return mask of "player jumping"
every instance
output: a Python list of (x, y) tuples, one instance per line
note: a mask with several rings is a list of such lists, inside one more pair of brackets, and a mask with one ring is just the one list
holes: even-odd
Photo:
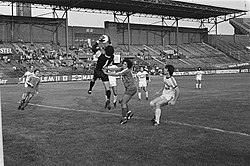
[(95, 70), (94, 71), (94, 76), (92, 80), (90, 82), (90, 86), (88, 92), (90, 94), (92, 93), (92, 89), (94, 85), (96, 80), (99, 78), (102, 80), (105, 90), (106, 100), (105, 108), (111, 109), (110, 103), (110, 99), (111, 93), (110, 88), (108, 75), (105, 74), (102, 69), (107, 66), (113, 61), (114, 57), (114, 49), (111, 43), (110, 37), (106, 35), (102, 35), (96, 42), (93, 46), (91, 50), (95, 53), (95, 57), (98, 58)]

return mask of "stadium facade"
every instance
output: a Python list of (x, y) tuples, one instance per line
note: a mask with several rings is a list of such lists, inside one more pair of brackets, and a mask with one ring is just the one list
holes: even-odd
[[(54, 10), (65, 10), (66, 17), (58, 18), (51, 18), (31, 17), (29, 9), (26, 13), (21, 11), (27, 6), (17, 9), (18, 16), (10, 15), (12, 16), (0, 15), (0, 40), (1, 44), (0, 49), (1, 58), (8, 63), (6, 60), (10, 59), (20, 60), (20, 54), (26, 55), (33, 54), (34, 50), (49, 52), (49, 57), (54, 56), (56, 51), (62, 50), (59, 55), (69, 55), (68, 49), (72, 49), (71, 53), (75, 54), (83, 59), (89, 59), (91, 56), (87, 50), (98, 38), (102, 34), (107, 34), (111, 37), (113, 45), (118, 53), (125, 58), (130, 58), (134, 59), (136, 64), (140, 64), (163, 67), (167, 63), (172, 63), (180, 69), (184, 68), (189, 69), (198, 66), (205, 68), (223, 67), (227, 64), (249, 62), (248, 39), (245, 39), (249, 34), (248, 20), (235, 18), (242, 15), (246, 11), (187, 3), (168, 1), (146, 2), (148, 1), (129, 1), (132, 3), (125, 5), (123, 1), (109, 1), (110, 7), (103, 1), (94, 1), (89, 4), (84, 1), (77, 3), (67, 4), (71, 2), (65, 0), (60, 4), (53, 4), (56, 2), (48, 0), (43, 1), (35, 0), (35, 4), (49, 5)], [(123, 22), (116, 21), (112, 22), (108, 21), (104, 22), (104, 28), (72, 26), (68, 26), (67, 11), (75, 8), (80, 11), (83, 8), (88, 8), (94, 11), (103, 9), (104, 11), (113, 13), (115, 19), (118, 15), (127, 16)], [(203, 27), (204, 23), (214, 23), (217, 32), (216, 24), (229, 20), (235, 28), (236, 35), (229, 37), (223, 36), (225, 40), (220, 39), (220, 35), (208, 35), (210, 29)], [(131, 24), (128, 17), (135, 14), (144, 15), (155, 15), (162, 19), (162, 25)], [(186, 18), (197, 19), (201, 21), (201, 25), (199, 28), (181, 27), (178, 26), (178, 21)], [(165, 18), (175, 22), (172, 26), (163, 25)], [(45, 58), (48, 62), (47, 66), (54, 65), (57, 60), (50, 60), (50, 58)], [(235, 47), (235, 43), (241, 40), (243, 34), (245, 43), (241, 43), (239, 47)], [(87, 46), (85, 51), (80, 54), (78, 48), (83, 49), (83, 45)], [(29, 1), (12, 1), (20, 3), (24, 2), (29, 4)], [(119, 12), (117, 4), (123, 5)], [(219, 21), (220, 16), (225, 16)], [(74, 60), (70, 65), (77, 62)], [(231, 41), (234, 43), (226, 44)], [(71, 59), (65, 61), (72, 61)]]

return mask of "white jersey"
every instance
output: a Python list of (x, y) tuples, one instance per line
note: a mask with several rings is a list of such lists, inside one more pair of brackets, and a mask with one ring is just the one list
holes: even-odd
[(26, 73), (25, 71), (24, 77), (25, 81), (24, 79), (24, 86), (27, 87), (28, 87), (27, 81), (29, 80), (30, 76), (34, 75), (34, 73), (29, 71), (27, 71)]
[(164, 76), (163, 79), (164, 84), (164, 88), (162, 92), (162, 96), (167, 97), (173, 97), (175, 94), (175, 90), (173, 90), (177, 87), (177, 83), (174, 77), (172, 75), (170, 78), (166, 78), (166, 76)]
[(202, 80), (202, 75), (205, 73), (202, 71), (196, 71), (195, 76), (196, 74), (196, 80)]
[(139, 87), (146, 87), (147, 86), (147, 82), (146, 78), (148, 74), (148, 72), (144, 71), (143, 72), (139, 71), (136, 75), (138, 77)]
[[(115, 76), (109, 76), (111, 75), (108, 76), (109, 78), (110, 87), (114, 87), (117, 86), (117, 82), (116, 84), (117, 81), (115, 80), (119, 77)], [(110, 65), (112, 66), (108, 66), (108, 68), (119, 68), (115, 65)], [(113, 73), (115, 73), (114, 71)]]

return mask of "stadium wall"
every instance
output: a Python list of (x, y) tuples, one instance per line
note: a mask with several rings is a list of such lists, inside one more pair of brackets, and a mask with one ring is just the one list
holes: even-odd
[[(19, 42), (20, 39), (27, 43), (51, 43), (52, 40), (56, 43), (60, 43), (60, 46), (66, 46), (65, 39), (65, 25), (66, 19), (56, 19), (48, 18), (16, 16), (0, 16), (0, 40), (7, 43), (14, 42)], [(95, 42), (96, 38), (97, 40), (101, 34), (106, 33), (111, 37), (112, 43), (115, 47), (121, 44), (128, 45), (128, 34), (127, 23), (121, 23), (111, 22), (105, 21), (105, 28), (70, 26), (68, 27), (69, 33), (68, 32), (69, 45), (77, 46), (87, 42), (87, 39), (91, 39), (91, 43)], [(164, 26), (152, 25), (134, 24), (130, 24), (131, 30), (131, 45), (177, 45), (177, 38), (176, 27)], [(208, 33), (207, 29), (187, 28), (179, 27), (179, 31), (178, 40), (179, 44), (186, 44), (199, 42), (203, 41), (206, 42), (208, 37)], [(14, 30), (12, 35), (12, 25)]]
[[(208, 32), (207, 28), (200, 29), (198, 28), (189, 28), (179, 27), (179, 34), (177, 37), (176, 27), (166, 26), (151, 25), (139, 24), (130, 24), (131, 33), (130, 37), (132, 38), (130, 40), (132, 45), (176, 45), (177, 43), (177, 38), (178, 40), (178, 44), (185, 44), (194, 43), (207, 42), (208, 38)], [(126, 23), (121, 23), (105, 21), (105, 33), (109, 35), (110, 36), (112, 40), (112, 44), (116, 47), (118, 45), (127, 45), (128, 43), (128, 24)]]
[[(93, 77), (93, 75), (65, 75), (61, 76), (54, 75), (56, 76), (44, 76), (40, 77), (41, 81), (42, 82), (46, 83), (51, 82), (63, 82), (80, 81), (88, 81), (92, 79)], [(202, 71), (207, 75), (211, 75), (226, 74), (230, 74), (247, 73), (245, 74), (250, 73), (250, 69), (246, 68), (247, 69), (233, 69), (215, 70), (208, 70)], [(12, 78), (0, 77), (0, 85), (16, 84), (19, 82), (24, 83), (24, 78), (22, 81), (21, 78)], [(195, 72), (197, 71), (188, 71), (184, 72), (174, 72), (174, 75), (177, 76), (190, 76), (195, 75)]]
[(216, 39), (223, 40), (221, 41), (226, 41), (232, 43), (245, 43), (249, 45), (250, 47), (250, 35), (209, 35), (208, 38), (208, 44), (213, 45), (217, 44), (216, 43)]
[[(50, 43), (53, 41), (56, 43), (60, 43), (60, 46), (66, 46), (66, 40), (65, 35), (66, 37), (65, 27), (66, 19), (59, 19), (45, 18), (16, 16), (10, 17), (12, 16), (0, 16), (0, 41), (8, 43), (14, 42), (18, 42), (21, 40), (27, 43)], [(104, 32), (104, 28), (88, 27), (73, 26), (68, 27), (69, 34), (68, 32), (69, 45), (73, 45), (78, 46), (78, 45), (86, 43), (88, 39), (92, 39), (92, 43), (100, 37)], [(13, 35), (12, 33), (12, 24), (13, 25)], [(12, 35), (14, 36), (12, 40)]]

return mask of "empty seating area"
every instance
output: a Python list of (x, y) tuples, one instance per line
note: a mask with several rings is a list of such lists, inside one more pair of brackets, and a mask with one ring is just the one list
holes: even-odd
[[(181, 70), (185, 69), (196, 68), (199, 66), (205, 68), (215, 68), (219, 66), (227, 64), (237, 63), (240, 62), (234, 59), (220, 51), (205, 43), (194, 43), (190, 44), (183, 44), (178, 46), (179, 53), (179, 57), (175, 56), (176, 55), (170, 56), (166, 55), (167, 50), (171, 50), (175, 55), (177, 51), (177, 45), (168, 45), (164, 46), (156, 45), (144, 46), (146, 45), (134, 45), (130, 46), (130, 50), (132, 55), (138, 55), (136, 56), (145, 61), (151, 66), (157, 66), (162, 67), (166, 64), (172, 64)], [(128, 47), (123, 45), (119, 46), (117, 50), (121, 52), (128, 52)]]
[(212, 43), (213, 45), (226, 54), (241, 62), (246, 62), (250, 61), (250, 36), (248, 35), (240, 35), (230, 36), (225, 35), (223, 36), (212, 36), (212, 39), (217, 42)]

